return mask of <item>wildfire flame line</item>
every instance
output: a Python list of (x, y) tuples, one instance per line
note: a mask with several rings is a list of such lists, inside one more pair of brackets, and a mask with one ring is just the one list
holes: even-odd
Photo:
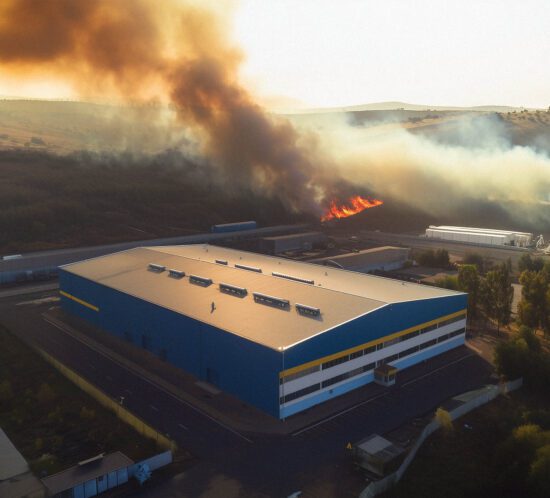
[(344, 218), (355, 215), (366, 209), (372, 208), (383, 204), (383, 201), (376, 199), (368, 199), (357, 195), (350, 198), (347, 203), (338, 205), (335, 200), (331, 201), (329, 206), (321, 218), (321, 221), (328, 221), (336, 218), (337, 219)]

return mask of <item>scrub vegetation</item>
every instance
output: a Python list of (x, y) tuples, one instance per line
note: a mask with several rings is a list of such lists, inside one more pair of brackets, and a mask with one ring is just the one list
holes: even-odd
[(266, 198), (246, 188), (229, 187), (218, 181), (210, 168), (198, 166), (177, 153), (166, 152), (155, 156), (115, 155), (88, 153), (77, 153), (64, 157), (38, 152), (7, 151), (0, 153), (0, 255), (38, 250), (184, 235), (207, 231), (212, 224), (253, 219), (262, 224), (290, 223), (303, 221), (306, 217), (291, 214), (279, 200)]
[(143, 437), (68, 381), (36, 353), (0, 326), (0, 425), (37, 475), (55, 473), (102, 452), (121, 451), (136, 461), (156, 454), (159, 450), (154, 441)]
[(509, 396), (501, 396), (492, 402), (453, 422), (453, 430), (438, 431), (425, 442), (401, 481), (392, 489), (382, 496), (386, 498), (419, 498), (444, 496), (448, 498), (492, 498), (521, 497), (541, 498), (550, 496), (550, 407), (544, 395), (534, 393), (528, 389), (518, 391)]

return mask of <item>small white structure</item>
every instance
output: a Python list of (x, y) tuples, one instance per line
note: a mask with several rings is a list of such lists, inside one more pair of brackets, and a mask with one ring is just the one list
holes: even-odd
[(533, 233), (480, 228), (468, 227), (446, 226), (435, 226), (431, 225), (426, 230), (426, 237), (459, 242), (500, 246), (508, 246), (527, 247), (533, 244)]

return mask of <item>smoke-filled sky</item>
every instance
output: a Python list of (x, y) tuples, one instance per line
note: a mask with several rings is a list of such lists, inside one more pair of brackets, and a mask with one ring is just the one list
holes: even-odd
[[(506, 105), (545, 108), (550, 104), (550, 65), (546, 63), (550, 49), (550, 10), (547, 0), (496, 0), (462, 1), (418, 0), (409, 2), (400, 0), (375, 1), (355, 0), (241, 0), (210, 2), (211, 7), (224, 17), (232, 37), (242, 52), (242, 63), (239, 74), (244, 83), (262, 96), (263, 101), (279, 107), (321, 106), (338, 106), (387, 101), (400, 101), (431, 105)], [(75, 95), (73, 89), (64, 82), (44, 76), (23, 81), (0, 74), (0, 95), (28, 95), (36, 97), (59, 97)]]
[[(526, 201), (533, 205), (537, 216), (550, 220), (549, 206), (540, 207), (550, 191), (550, 141), (546, 127), (529, 144), (514, 143), (501, 119), (488, 114), (481, 118), (459, 117), (446, 136), (418, 136), (398, 126), (380, 127), (347, 122), (343, 117), (328, 116), (329, 122), (309, 126), (270, 114), (260, 105), (263, 97), (277, 94), (318, 105), (350, 104), (376, 100), (397, 100), (446, 105), (503, 104), (546, 106), (550, 97), (550, 65), (545, 62), (550, 49), (547, 33), (550, 17), (543, 1), (413, 2), (246, 1), (242, 3), (189, 0), (1, 0), (0, 5), (0, 82), (10, 80), (22, 92), (34, 85), (46, 95), (55, 91), (84, 97), (170, 104), (178, 119), (174, 124), (185, 137), (183, 152), (203, 164), (214, 167), (233, 184), (252, 185), (268, 195), (281, 197), (290, 209), (320, 214), (331, 200), (362, 192), (400, 200), (432, 213), (457, 209), (466, 198), (503, 205)], [(10, 93), (7, 87), (0, 86), (0, 93)], [(536, 117), (521, 117), (527, 124)]]

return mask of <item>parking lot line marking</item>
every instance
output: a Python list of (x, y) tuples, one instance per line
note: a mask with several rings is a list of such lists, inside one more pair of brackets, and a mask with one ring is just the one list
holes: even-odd
[(228, 431), (251, 444), (253, 443), (253, 441), (207, 413), (198, 408), (189, 402), (177, 396), (165, 388), (139, 373), (134, 369), (116, 361), (113, 357), (94, 347), (85, 341), (68, 331), (65, 324), (61, 325), (55, 321), (50, 319), (46, 316), (42, 315), (44, 321), (55, 327), (98, 354), (104, 357), (143, 381), (151, 385), (180, 403), (186, 406)]
[(155, 411), (159, 411), (159, 409), (153, 405), (150, 405), (150, 408)]
[(186, 426), (182, 424), (178, 424), (179, 427), (185, 430), (189, 430), (187, 426), (186, 428)]
[(452, 365), (460, 362), (464, 360), (473, 356), (475, 355), (473, 354), (468, 354), (454, 361), (444, 365), (421, 376), (411, 380), (406, 383), (402, 384), (402, 387), (406, 387), (406, 386), (416, 382), (425, 378)]
[(383, 393), (367, 400), (361, 402), (349, 408), (338, 413), (328, 417), (316, 423), (306, 427), (291, 434), (292, 437), (294, 437), (313, 429), (330, 421), (355, 409), (361, 406), (371, 402), (375, 401), (380, 398), (386, 396), (387, 393)]

